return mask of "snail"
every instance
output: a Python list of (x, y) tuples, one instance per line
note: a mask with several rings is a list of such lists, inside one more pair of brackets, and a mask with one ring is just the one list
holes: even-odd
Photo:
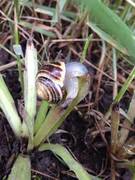
[(79, 90), (79, 84), (78, 77), (87, 76), (87, 83), (89, 86), (90, 82), (90, 76), (87, 68), (82, 64), (78, 62), (70, 62), (66, 64), (63, 62), (54, 62), (52, 63), (47, 63), (44, 65), (42, 67), (39, 71), (36, 78), (37, 95), (38, 99), (43, 100), (45, 100), (53, 104), (56, 104), (60, 102), (64, 99), (64, 101), (62, 105), (63, 107), (67, 107), (77, 95)]

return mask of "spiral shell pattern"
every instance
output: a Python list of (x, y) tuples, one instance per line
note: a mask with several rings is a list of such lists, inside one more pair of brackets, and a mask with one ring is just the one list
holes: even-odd
[(53, 63), (46, 63), (40, 70), (37, 75), (36, 81), (37, 93), (38, 98), (41, 99), (45, 100), (52, 103), (57, 103), (63, 99), (63, 91), (62, 89), (64, 85), (65, 73), (66, 73), (65, 64), (64, 62), (55, 62)]

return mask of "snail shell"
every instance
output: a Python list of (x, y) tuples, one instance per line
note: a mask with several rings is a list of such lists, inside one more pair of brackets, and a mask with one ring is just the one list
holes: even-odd
[(39, 99), (43, 99), (49, 101), (47, 102), (56, 103), (62, 101), (66, 91), (66, 98), (64, 104), (63, 102), (63, 107), (65, 107), (77, 96), (79, 89), (78, 77), (84, 76), (89, 74), (88, 70), (87, 69), (83, 64), (76, 62), (71, 62), (66, 64), (66, 66), (64, 62), (57, 62), (53, 63), (49, 63), (44, 65), (38, 73), (37, 76), (36, 84), (37, 88), (37, 94)]
[(48, 63), (43, 66), (42, 67), (40, 71), (38, 72), (36, 80), (37, 94), (38, 98), (42, 100), (43, 99), (49, 102), (53, 103), (57, 103), (63, 99), (63, 90), (65, 75), (66, 72), (65, 67), (65, 63), (63, 62), (55, 62), (53, 63)]

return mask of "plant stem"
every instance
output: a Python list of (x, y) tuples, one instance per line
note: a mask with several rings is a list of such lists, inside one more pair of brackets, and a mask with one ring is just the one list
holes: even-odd
[[(19, 40), (20, 42), (19, 37), (18, 25), (19, 19), (19, 4), (18, 0), (14, 0), (14, 19), (15, 23), (14, 30), (14, 38), (16, 46), (18, 43), (19, 45)], [(16, 57), (17, 62), (19, 77), (19, 79), (21, 86), (23, 92), (24, 87), (23, 89), (23, 76), (21, 66), (21, 61), (19, 56), (17, 54), (17, 59)]]
[(88, 49), (90, 45), (91, 41), (93, 37), (93, 34), (90, 34), (87, 39), (84, 45), (84, 46), (81, 59), (80, 62), (83, 63), (86, 57)]

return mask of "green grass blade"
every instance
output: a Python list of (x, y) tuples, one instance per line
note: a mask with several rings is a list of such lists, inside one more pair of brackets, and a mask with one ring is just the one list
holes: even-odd
[(19, 180), (17, 179), (22, 180), (31, 180), (31, 165), (30, 160), (28, 156), (20, 155), (17, 157), (17, 159), (14, 164), (10, 174), (9, 175), (8, 180)]
[[(113, 104), (115, 104), (114, 105), (119, 103), (123, 96), (126, 91), (134, 78), (135, 78), (135, 68), (134, 66), (133, 70), (132, 70), (124, 84), (116, 96), (112, 105), (110, 107), (110, 113), (113, 114), (115, 113), (113, 112), (112, 111), (112, 106), (114, 110)], [(122, 128), (119, 134), (120, 135), (122, 136), (119, 138), (119, 145), (120, 147), (122, 143), (123, 144), (127, 137), (128, 133), (128, 127), (130, 127), (130, 123), (128, 122), (127, 121), (124, 127), (125, 127), (126, 125), (127, 129), (123, 128), (125, 129), (123, 132)], [(114, 138), (118, 139), (117, 137), (116, 137), (118, 133), (119, 121), (119, 117), (117, 116), (118, 117), (114, 117), (112, 121), (112, 132), (113, 132), (112, 136), (114, 136)], [(132, 108), (130, 107), (131, 109), (130, 114), (132, 110), (133, 110), (134, 106)], [(132, 115), (131, 118), (133, 118), (134, 114), (135, 113), (132, 113), (133, 117)], [(116, 143), (116, 139), (115, 141), (112, 142)], [(130, 117), (131, 113), (129, 116)], [(133, 103), (132, 105), (134, 105)]]
[(35, 135), (43, 123), (45, 119), (48, 109), (48, 102), (47, 101), (43, 101), (41, 104), (38, 112), (37, 115), (34, 126), (34, 133)]
[(60, 9), (59, 7), (60, 10), (60, 12), (61, 14), (67, 2), (67, 0), (60, 0), (59, 3)]
[[(29, 1), (30, 2), (25, 1), (27, 2), (23, 1), (19, 1), (20, 5), (30, 8), (32, 8), (33, 7), (36, 12), (37, 9), (41, 10), (45, 10), (43, 11), (47, 13), (45, 14), (49, 14), (47, 15), (53, 16), (53, 14), (55, 10), (55, 8), (48, 7), (46, 6), (40, 5), (36, 3), (34, 3), (34, 8), (33, 6), (33, 2)], [(38, 11), (41, 13), (42, 13), (42, 11)]]
[(35, 85), (37, 70), (37, 52), (31, 40), (29, 39), (27, 43), (25, 59), (25, 63), (24, 78), (24, 102), (25, 106), (26, 116), (24, 120), (24, 123), (26, 123), (28, 128), (29, 134), (31, 138), (32, 139), (33, 139), (34, 129), (34, 119), (36, 112), (36, 85)]
[(135, 67), (134, 67), (128, 77), (124, 84), (115, 98), (114, 103), (119, 103), (123, 96), (126, 91), (131, 83), (135, 77)]
[(56, 8), (54, 15), (53, 13), (52, 22), (53, 27), (54, 26), (56, 22), (57, 24), (58, 20), (59, 22), (60, 16), (67, 1), (68, 0), (61, 0), (57, 2), (56, 6), (55, 10)]
[(85, 171), (85, 170), (79, 162), (77, 162), (69, 152), (67, 149), (62, 146), (58, 144), (43, 144), (43, 145), (39, 147), (39, 151), (51, 150), (54, 154), (58, 155), (62, 160), (63, 158), (63, 161), (67, 164), (71, 171), (73, 171), (76, 175), (79, 180), (92, 180), (93, 178), (93, 176), (92, 176)]
[(31, 23), (26, 22), (24, 21), (20, 21), (19, 24), (26, 28), (30, 29), (37, 32), (45, 35), (49, 37), (52, 37), (53, 38), (57, 36), (52, 32), (48, 30), (44, 30), (46, 29), (41, 26), (42, 27), (40, 27), (36, 25), (34, 25)]
[(36, 134), (34, 138), (34, 146), (39, 146), (41, 142), (43, 142), (45, 140), (59, 128), (62, 123), (69, 114), (80, 101), (85, 97), (88, 92), (90, 81), (91, 80), (87, 77), (83, 77), (79, 79), (81, 80), (80, 81), (79, 86), (80, 86), (78, 95), (77, 96), (68, 107), (66, 110), (61, 109), (61, 107), (56, 105), (57, 106), (52, 107), (47, 116), (41, 127), (37, 133)]
[[(34, 3), (34, 7), (33, 7), (33, 3), (29, 1), (30, 2), (23, 3), (25, 2), (18, 1), (21, 3), (19, 4), (25, 6), (29, 8), (31, 8), (32, 6), (36, 12), (46, 14), (52, 17), (54, 16), (55, 13), (56, 15), (56, 9), (51, 7), (46, 7), (48, 6), (41, 5)], [(61, 18), (68, 21), (71, 21), (71, 19), (75, 19), (76, 18), (76, 14), (70, 11), (61, 11)], [(66, 2), (65, 1), (67, 0), (61, 0), (61, 4), (62, 2), (60, 9), (61, 10), (62, 10)]]
[[(20, 40), (19, 35), (18, 25), (19, 19), (19, 8), (20, 10), (19, 5), (19, 1), (18, 0), (14, 0), (14, 34), (13, 32), (14, 36), (14, 39), (15, 45), (19, 45)], [(21, 86), (22, 92), (23, 90), (23, 79), (22, 68), (21, 63), (20, 56), (17, 55), (17, 60), (16, 58), (18, 68), (19, 78), (19, 79)]]
[(90, 34), (87, 39), (84, 45), (84, 46), (81, 59), (80, 60), (81, 63), (83, 63), (86, 57), (88, 49), (90, 46), (91, 40), (92, 42), (93, 34)]
[[(135, 52), (134, 54), (135, 46), (135, 38), (132, 32), (124, 22), (111, 10), (102, 3), (101, 0), (86, 0), (80, 1), (82, 0), (75, 0), (78, 2), (82, 4), (83, 2), (83, 4), (90, 14), (90, 22), (95, 24), (101, 31), (106, 33), (108, 36), (112, 37), (113, 41), (118, 43), (121, 47), (127, 51), (128, 56), (129, 56), (131, 61), (135, 64)], [(99, 35), (101, 35), (100, 33)], [(113, 43), (112, 44), (113, 46)]]
[(16, 135), (16, 136), (20, 137), (21, 135), (21, 120), (18, 114), (15, 106), (14, 101), (4, 81), (2, 75), (0, 75), (0, 107), (3, 111), (13, 131)]
[(113, 38), (112, 36), (102, 30), (95, 24), (91, 22), (89, 22), (87, 23), (90, 28), (99, 35), (99, 36), (110, 44), (117, 49), (123, 53), (127, 55), (128, 55), (128, 53), (127, 49), (122, 46), (121, 43), (120, 43)]

